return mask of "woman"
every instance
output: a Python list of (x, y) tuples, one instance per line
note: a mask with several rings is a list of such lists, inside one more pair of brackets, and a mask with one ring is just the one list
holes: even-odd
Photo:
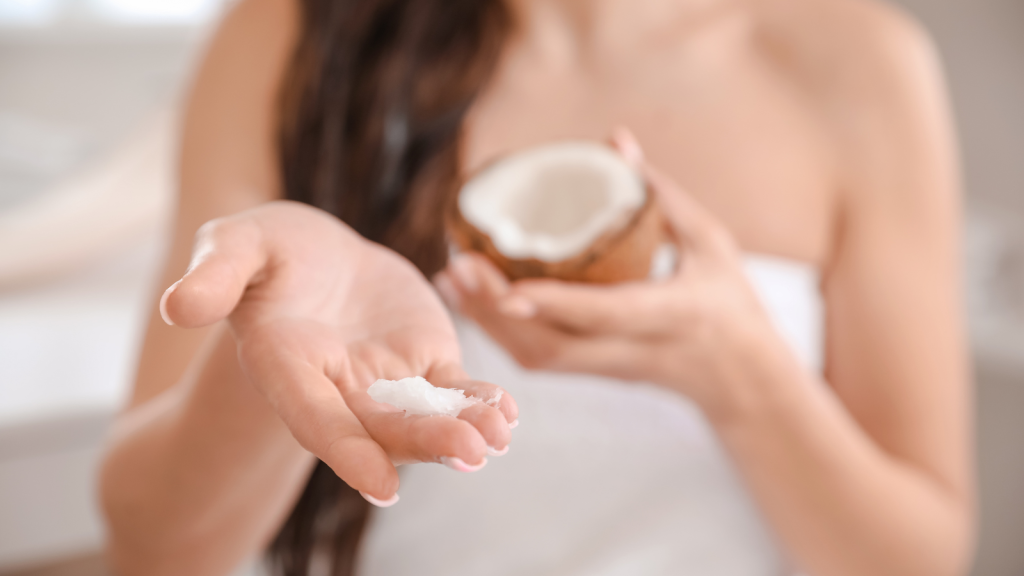
[[(957, 178), (953, 138), (935, 58), (919, 29), (885, 6), (858, 0), (244, 0), (225, 18), (208, 51), (188, 103), (181, 161), (181, 197), (164, 286), (183, 277), (199, 229), (190, 271), (167, 291), (149, 326), (134, 394), (116, 425), (101, 480), (113, 563), (122, 574), (224, 574), (269, 546), (272, 569), (285, 574), (506, 573), (920, 575), (962, 574), (969, 563), (973, 538), (968, 376), (957, 290)], [(602, 139), (611, 133), (617, 149), (644, 174), (662, 206), (680, 254), (677, 270), (664, 280), (597, 288), (537, 280), (510, 285), (478, 255), (460, 255), (448, 263), (441, 212), (454, 182), (494, 156), (565, 137)], [(501, 402), (449, 418), (402, 418), (364, 395), (373, 379), (415, 374), (483, 396), (507, 387)], [(429, 464), (402, 468), (402, 503), (367, 517), (368, 503), (394, 505), (400, 482), (393, 463), (442, 461), (465, 476)], [(452, 324), (421, 272), (465, 319)], [(524, 426), (511, 434), (521, 406)]]

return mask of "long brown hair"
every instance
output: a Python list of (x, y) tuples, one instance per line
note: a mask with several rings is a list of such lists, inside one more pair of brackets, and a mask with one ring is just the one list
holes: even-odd
[[(464, 115), (489, 78), (512, 24), (503, 0), (300, 0), (303, 29), (281, 92), (280, 155), (286, 197), (330, 211), (367, 238), (390, 247), (411, 260), (427, 276), (442, 268), (447, 257), (442, 212), (458, 173), (458, 142)], [(267, 551), (272, 568), (283, 576), (331, 575), (351, 575), (359, 542), (369, 511), (368, 504), (320, 461), (291, 514)]]

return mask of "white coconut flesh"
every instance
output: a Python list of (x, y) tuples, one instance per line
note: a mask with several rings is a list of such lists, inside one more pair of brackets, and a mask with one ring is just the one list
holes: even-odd
[(508, 157), (490, 166), (466, 183), (459, 194), (458, 207), (465, 220), (488, 236), (497, 250), (510, 259), (535, 259), (547, 262), (560, 262), (581, 254), (606, 232), (623, 227), (647, 199), (642, 179), (620, 156), (607, 146), (592, 142), (567, 142), (538, 147)]

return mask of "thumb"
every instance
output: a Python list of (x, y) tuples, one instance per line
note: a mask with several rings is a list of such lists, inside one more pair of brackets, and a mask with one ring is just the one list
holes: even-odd
[(201, 227), (197, 233), (191, 262), (185, 275), (166, 290), (160, 301), (160, 313), (166, 323), (187, 328), (197, 328), (212, 324), (227, 317), (234, 310), (247, 288), (267, 263), (267, 254), (260, 227), (250, 219), (242, 217), (230, 217), (210, 221)]
[(721, 239), (717, 237), (726, 231), (711, 214), (692, 197), (661, 171), (647, 164), (642, 167), (642, 172), (663, 214), (672, 233), (680, 247), (691, 250), (713, 248)]
[(733, 244), (732, 237), (723, 225), (691, 196), (670, 178), (647, 162), (642, 149), (634, 135), (628, 129), (620, 127), (615, 130), (611, 139), (613, 145), (626, 161), (640, 172), (657, 201), (673, 235), (680, 249), (717, 252), (730, 250)]

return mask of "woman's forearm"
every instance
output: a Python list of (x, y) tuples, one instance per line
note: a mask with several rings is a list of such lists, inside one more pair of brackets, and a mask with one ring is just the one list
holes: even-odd
[(244, 378), (238, 365), (234, 341), (226, 329), (219, 327), (182, 381), (159, 396), (123, 414), (117, 422), (102, 471), (101, 488), (103, 504), (109, 522), (111, 559), (120, 574), (223, 574), (264, 545), (291, 508), (315, 460), (301, 448), (264, 399)]
[(887, 454), (858, 426), (827, 387), (800, 368), (788, 354), (767, 353), (746, 365), (748, 379), (756, 384), (727, 416), (712, 419), (722, 441), (732, 455), (761, 508), (803, 571), (814, 576), (951, 576), (966, 573), (972, 546), (972, 502), (923, 470)]

